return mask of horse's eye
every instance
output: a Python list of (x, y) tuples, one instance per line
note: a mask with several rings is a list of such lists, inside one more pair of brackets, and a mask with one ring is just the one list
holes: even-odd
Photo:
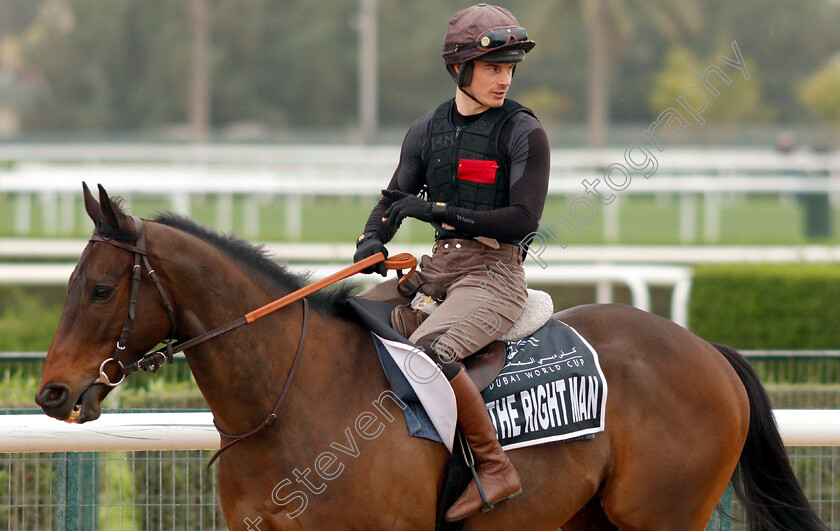
[(92, 300), (106, 300), (112, 295), (113, 291), (112, 287), (101, 285), (97, 285), (92, 292)]

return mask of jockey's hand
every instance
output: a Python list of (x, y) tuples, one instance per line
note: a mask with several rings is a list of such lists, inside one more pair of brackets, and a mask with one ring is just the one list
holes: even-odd
[[(380, 252), (387, 258), (388, 256), (388, 251), (384, 245), (374, 233), (365, 233), (357, 242), (357, 248), (354, 257), (354, 263)], [(362, 273), (367, 274), (377, 273), (383, 276), (387, 276), (387, 268), (384, 262), (380, 262), (361, 271)]]
[(434, 203), (423, 200), (416, 196), (411, 194), (396, 190), (380, 190), (383, 196), (394, 201), (383, 214), (382, 221), (387, 223), (390, 227), (396, 230), (406, 217), (412, 217), (427, 222), (442, 222), (445, 216), (446, 203)]

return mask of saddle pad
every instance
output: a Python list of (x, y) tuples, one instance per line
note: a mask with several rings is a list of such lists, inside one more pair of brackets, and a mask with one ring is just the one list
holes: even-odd
[[(505, 344), (508, 358), (499, 376), (482, 394), (501, 445), (506, 450), (564, 440), (592, 437), (604, 428), (607, 384), (600, 367), (596, 352), (576, 331), (564, 323), (551, 321), (527, 339)], [(454, 397), (450, 386), (446, 394), (424, 383), (431, 373), (428, 368), (434, 364), (423, 352), (406, 343), (377, 339), (377, 347), (382, 349), (379, 354), (389, 379), (396, 388), (410, 385), (427, 411), (435, 411), (429, 416), (450, 451), (456, 423)], [(439, 370), (434, 383), (446, 382)], [(384, 363), (390, 357), (397, 363)], [(422, 375), (415, 367), (422, 367)]]
[(598, 355), (588, 342), (567, 324), (552, 319), (527, 339), (506, 343), (507, 357), (506, 363), (497, 379), (481, 392), (503, 449), (511, 449), (580, 437), (604, 430), (607, 384), (599, 364)]
[[(441, 441), (452, 452), (456, 428), (457, 412), (454, 392), (437, 365), (422, 351), (410, 343), (403, 341), (391, 341), (378, 336), (372, 332), (382, 365), (393, 390), (408, 404), (422, 405), (422, 413), (415, 411), (416, 419), (421, 425), (416, 427), (411, 426), (413, 419), (408, 418), (409, 409), (405, 408), (410, 435)], [(432, 431), (422, 425), (427, 422), (433, 425)], [(427, 433), (428, 431), (437, 432), (439, 439)]]
[(392, 390), (405, 406), (403, 410), (410, 435), (443, 443), (452, 452), (457, 414), (454, 393), (451, 387), (434, 362), (390, 327), (390, 314), (395, 305), (387, 303), (356, 298), (348, 299), (349, 307), (354, 310), (361, 323), (370, 329), (379, 359)]
[[(499, 376), (481, 393), (503, 448), (512, 449), (556, 441), (592, 437), (604, 428), (607, 387), (595, 350), (572, 327), (552, 319), (527, 339), (506, 343), (507, 361)], [(443, 442), (451, 452), (457, 418), (454, 393), (445, 378), (430, 358), (390, 328), (389, 314), (394, 305), (356, 298), (350, 300), (350, 305), (361, 319), (371, 330), (381, 363), (394, 392), (409, 405), (404, 411), (411, 435)]]

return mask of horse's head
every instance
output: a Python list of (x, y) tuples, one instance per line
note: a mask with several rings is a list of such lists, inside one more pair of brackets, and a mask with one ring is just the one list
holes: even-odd
[[(58, 419), (80, 423), (97, 419), (101, 413), (100, 403), (110, 390), (109, 382), (118, 382), (122, 377), (121, 365), (133, 362), (168, 336), (173, 325), (152, 282), (142, 274), (136, 289), (132, 290), (133, 278), (140, 257), (135, 250), (144, 227), (123, 212), (118, 203), (112, 201), (100, 185), (98, 203), (84, 184), (85, 209), (95, 224), (94, 235), (84, 251), (69, 281), (65, 306), (59, 325), (48, 352), (40, 385), (35, 400), (45, 413)], [(133, 290), (136, 303), (129, 309)], [(138, 274), (144, 269), (140, 264)], [(106, 360), (117, 358), (118, 362)]]

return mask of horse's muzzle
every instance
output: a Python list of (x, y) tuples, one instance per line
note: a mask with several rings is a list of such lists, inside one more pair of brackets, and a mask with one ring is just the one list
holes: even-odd
[(47, 384), (40, 392), (36, 394), (35, 401), (39, 406), (45, 409), (48, 408), (54, 410), (59, 409), (67, 401), (70, 394), (70, 387), (64, 384)]
[(97, 419), (101, 415), (100, 394), (106, 389), (104, 385), (100, 384), (89, 385), (85, 390), (77, 395), (74, 402), (69, 385), (52, 383), (46, 385), (41, 391), (36, 394), (35, 401), (47, 415), (63, 421), (74, 423), (82, 423)]

